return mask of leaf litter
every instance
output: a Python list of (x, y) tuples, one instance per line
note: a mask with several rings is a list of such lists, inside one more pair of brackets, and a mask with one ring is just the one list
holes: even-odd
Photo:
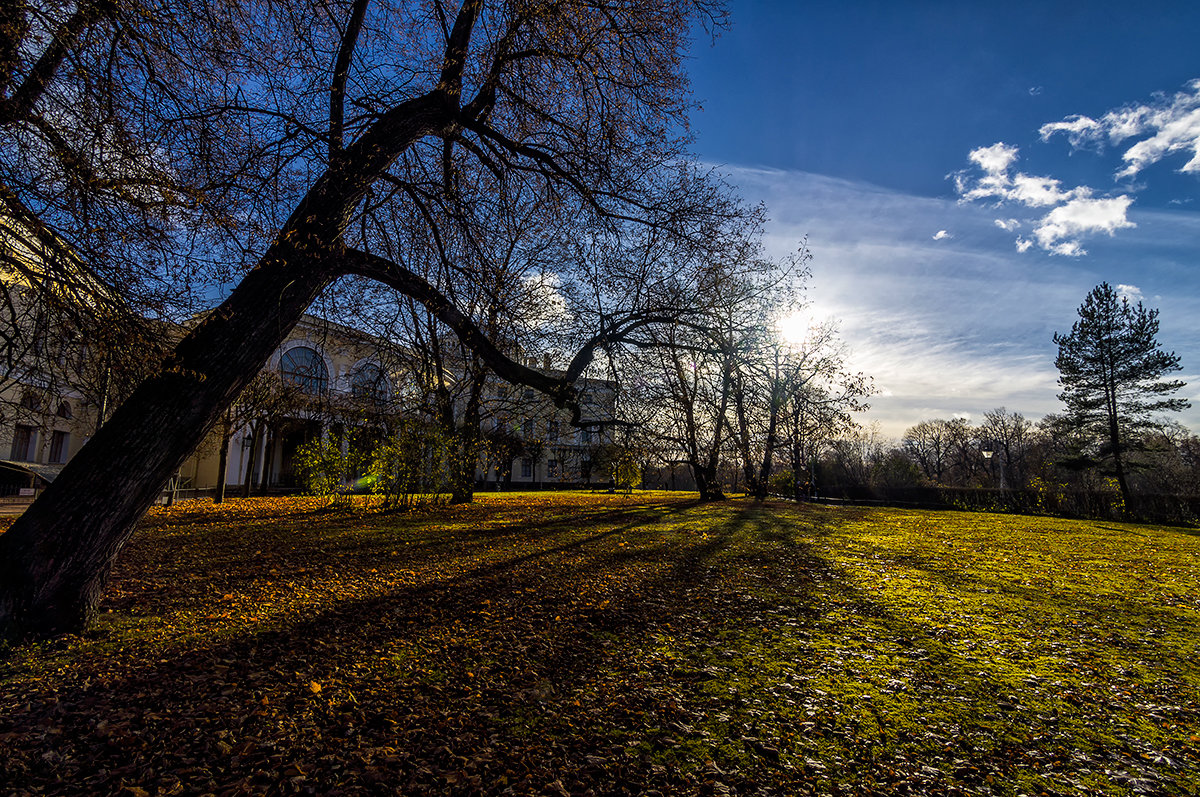
[(476, 504), (396, 516), (359, 501), (334, 507), (306, 499), (253, 499), (216, 506), (188, 503), (150, 514), (117, 565), (98, 624), (85, 635), (12, 647), (0, 665), (0, 794), (719, 794), (1174, 795), (1200, 792), (1200, 538), (1178, 529), (998, 515), (697, 502), (675, 493), (618, 496), (575, 494), (483, 495)]

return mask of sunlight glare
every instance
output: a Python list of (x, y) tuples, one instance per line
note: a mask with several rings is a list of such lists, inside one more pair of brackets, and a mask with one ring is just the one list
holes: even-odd
[(811, 315), (801, 311), (796, 311), (788, 315), (780, 317), (776, 322), (776, 328), (781, 337), (789, 344), (796, 345), (801, 344), (808, 338), (813, 322)]

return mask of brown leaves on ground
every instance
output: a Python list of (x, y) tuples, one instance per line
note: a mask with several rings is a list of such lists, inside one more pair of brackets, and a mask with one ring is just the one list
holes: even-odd
[[(1167, 554), (1151, 562), (1140, 544), (1120, 574), (1094, 584), (1054, 571), (1103, 527), (1058, 527), (1043, 521), (964, 515), (699, 503), (661, 492), (648, 496), (483, 496), (477, 504), (403, 516), (377, 514), (364, 504), (336, 507), (280, 499), (185, 505), (152, 513), (119, 562), (100, 624), (86, 636), (15, 648), (0, 669), (0, 794), (394, 794), (875, 794), (1172, 794), (1197, 788), (1196, 620), (1196, 538), (1175, 531), (1136, 531)], [(1173, 605), (1139, 605), (1127, 628), (1090, 614), (1151, 575)], [(1038, 542), (1022, 554), (1021, 533)]]

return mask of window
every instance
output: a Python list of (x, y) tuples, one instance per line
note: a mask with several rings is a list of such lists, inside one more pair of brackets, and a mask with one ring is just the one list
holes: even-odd
[(304, 392), (315, 395), (324, 393), (328, 386), (328, 371), (320, 355), (313, 349), (301, 346), (291, 349), (283, 354), (280, 360), (280, 374), (288, 381), (300, 387)]
[(548, 439), (552, 441), (557, 441), (559, 437), (559, 424), (557, 420), (552, 420), (547, 423)]
[(69, 433), (64, 431), (54, 430), (52, 434), (49, 452), (49, 462), (53, 464), (62, 464), (66, 462), (69, 449)]
[(354, 397), (366, 399), (377, 402), (385, 401), (388, 393), (388, 383), (381, 367), (373, 363), (365, 363), (354, 374), (351, 381), (351, 392)]
[(554, 459), (549, 459), (547, 465), (547, 472), (548, 478), (554, 479), (559, 477), (559, 470), (560, 464), (558, 460)]
[(583, 444), (590, 444), (592, 441), (592, 430), (589, 428), (585, 428), (581, 430), (581, 440)]
[(522, 478), (532, 478), (533, 474), (533, 461), (529, 458), (522, 458), (521, 463), (521, 474)]
[(19, 424), (15, 426), (10, 459), (17, 461), (35, 461), (37, 432), (36, 427)]
[(534, 431), (535, 427), (533, 419), (528, 419), (523, 422), (522, 433), (525, 440), (532, 440), (534, 437)]
[(70, 403), (66, 401), (62, 401), (57, 410), (57, 416), (64, 419), (71, 419), (73, 416), (73, 412)]
[(20, 406), (24, 409), (35, 412), (40, 412), (42, 408), (42, 400), (37, 394), (31, 391), (27, 391), (22, 394), (20, 402)]

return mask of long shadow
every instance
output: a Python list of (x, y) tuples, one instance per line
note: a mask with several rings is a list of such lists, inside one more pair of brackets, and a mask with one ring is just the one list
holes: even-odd
[[(379, 541), (392, 570), (472, 560), (459, 571), (364, 598), (350, 598), (278, 626), (195, 643), (181, 650), (129, 651), (58, 676), (15, 700), (5, 687), (0, 725), (0, 777), (13, 790), (100, 794), (127, 788), (195, 793), (570, 793), (713, 792), (712, 782), (793, 794), (814, 772), (782, 770), (762, 753), (741, 773), (728, 773), (734, 754), (710, 748), (706, 755), (725, 763), (725, 772), (656, 769), (655, 752), (707, 710), (687, 688), (674, 688), (670, 671), (644, 671), (640, 652), (654, 635), (687, 631), (697, 647), (723, 627), (760, 625), (764, 606), (786, 611), (814, 635), (833, 598), (854, 616), (869, 617), (889, 639), (905, 645), (930, 700), (946, 694), (937, 683), (953, 682), (978, 700), (992, 700), (1000, 687), (979, 676), (980, 663), (957, 657), (931, 637), (929, 628), (893, 613), (813, 550), (805, 538), (832, 531), (831, 515), (789, 512), (807, 525), (801, 533), (782, 530), (772, 507), (734, 506), (719, 526), (697, 516), (708, 536), (655, 532), (655, 524), (684, 522), (699, 507), (693, 503), (611, 512), (541, 528), (518, 524), (475, 531), (433, 533), (447, 551), (433, 558), (434, 545), (394, 549), (395, 536)], [(535, 536), (536, 549), (474, 561), (475, 540), (518, 539)], [(793, 668), (808, 673), (834, 665), (815, 654)], [(322, 543), (320, 528), (300, 537), (313, 552), (337, 548)], [(915, 774), (895, 765), (896, 779), (920, 785)]]
[[(103, 686), (66, 678), (55, 694), (30, 695), (26, 708), (0, 720), (0, 732), (24, 733), (31, 727), (53, 727), (59, 746), (74, 752), (8, 763), (18, 769), (10, 783), (51, 783), (61, 778), (64, 760), (87, 762), (78, 770), (68, 770), (73, 787), (58, 783), (63, 792), (94, 792), (99, 781), (88, 781), (83, 770), (108, 772), (106, 783), (140, 774), (114, 754), (138, 738), (157, 737), (165, 750), (154, 769), (161, 788), (172, 789), (169, 777), (195, 777), (195, 730), (207, 726), (220, 727), (228, 735), (246, 735), (248, 723), (235, 721), (238, 714), (259, 715), (260, 692), (269, 685), (295, 687), (288, 703), (320, 726), (331, 720), (306, 704), (305, 683), (336, 682), (337, 667), (354, 667), (365, 650), (387, 651), (399, 637), (416, 637), (468, 624), (501, 640), (493, 657), (513, 646), (478, 616), (481, 601), (508, 603), (509, 612), (526, 614), (525, 628), (554, 630), (559, 610), (569, 602), (539, 571), (543, 562), (586, 552), (649, 522), (689, 512), (690, 504), (649, 512), (610, 512), (588, 519), (589, 525), (624, 517), (625, 525), (570, 538), (534, 551), (484, 564), (454, 576), (364, 600), (349, 601), (284, 627), (181, 651), (169, 660), (142, 661), (101, 676)], [(609, 604), (573, 621), (586, 632), (534, 634), (529, 646), (545, 649), (520, 652), (529, 672), (500, 672), (498, 697), (545, 683), (586, 682), (600, 639), (592, 632), (599, 627), (616, 636), (637, 635), (647, 627), (669, 620), (662, 612), (670, 607), (660, 599), (650, 614), (644, 604), (695, 570), (695, 564), (681, 565), (624, 593), (614, 594)], [(582, 569), (602, 571), (676, 559), (681, 551), (660, 546), (591, 556)], [(379, 746), (387, 746), (386, 734), (396, 730), (377, 716), (360, 715), (348, 724), (361, 738), (376, 737)], [(184, 789), (239, 788), (254, 785), (236, 778), (251, 770), (252, 755), (240, 766), (231, 767), (224, 779), (193, 783)], [(425, 693), (431, 688), (464, 701), (474, 685), (411, 683), (395, 692)], [(539, 529), (539, 542), (579, 534), (578, 529)], [(718, 537), (689, 555), (693, 563), (721, 545)], [(299, 684), (283, 677), (288, 672), (296, 673)], [(213, 754), (209, 743), (199, 757)], [(144, 714), (140, 709), (148, 701), (153, 708)], [(502, 711), (508, 701), (506, 697), (495, 708)], [(266, 735), (257, 727), (254, 739)], [(205, 687), (221, 686), (215, 694)]]

